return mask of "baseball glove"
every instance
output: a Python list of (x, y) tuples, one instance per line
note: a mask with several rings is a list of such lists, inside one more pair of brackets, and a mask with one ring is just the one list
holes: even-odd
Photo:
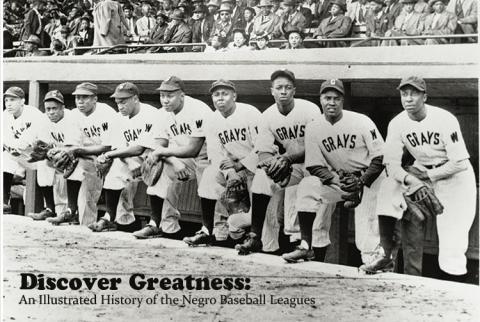
[(53, 144), (49, 144), (41, 140), (36, 140), (32, 145), (32, 150), (29, 155), (30, 157), (31, 158), (27, 161), (30, 162), (35, 162), (47, 159), (47, 155), (48, 151), (52, 149), (54, 147)]
[(51, 148), (47, 153), (47, 159), (50, 165), (58, 171), (63, 173), (64, 178), (68, 178), (72, 174), (76, 167), (78, 163), (78, 159), (74, 156), (72, 152), (61, 149)]
[(416, 219), (421, 222), (427, 218), (431, 218), (435, 216), (443, 213), (443, 206), (430, 187), (423, 185), (411, 192), (404, 194), (404, 195), (408, 210), (413, 216)]
[(259, 168), (263, 168), (268, 176), (276, 183), (280, 184), (281, 186), (285, 186), (288, 184), (293, 169), (290, 161), (287, 157), (281, 156), (275, 156), (265, 160), (261, 162), (256, 166)]
[(103, 155), (100, 155), (100, 156), (96, 158), (94, 163), (97, 174), (97, 176), (101, 178), (105, 178), (109, 171), (113, 163), (113, 159), (107, 158)]
[(164, 164), (163, 160), (160, 160), (155, 162), (150, 159), (151, 158), (146, 158), (143, 162), (140, 169), (141, 173), (141, 177), (144, 182), (147, 186), (151, 186), (155, 185), (158, 181), (161, 175), (163, 170)]
[(246, 181), (240, 178), (233, 179), (227, 180), (226, 189), (222, 197), (227, 210), (228, 214), (248, 213), (250, 206), (250, 199)]
[(345, 172), (347, 171), (340, 170), (338, 172), (341, 190), (342, 190), (348, 193), (342, 196), (345, 201), (343, 206), (346, 208), (353, 208), (357, 207), (360, 203), (363, 195), (363, 183), (360, 179), (360, 177), (353, 173)]

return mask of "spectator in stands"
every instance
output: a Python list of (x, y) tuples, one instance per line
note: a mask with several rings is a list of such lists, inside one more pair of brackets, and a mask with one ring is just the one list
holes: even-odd
[(314, 15), (318, 10), (319, 3), (318, 1), (310, 0), (303, 0), (301, 3), (299, 10), (304, 16), (306, 19), (306, 27), (311, 27), (314, 23), (316, 27), (319, 23), (317, 19), (314, 22)]
[[(197, 5), (194, 10), (193, 13), (196, 18), (194, 23), (192, 27), (192, 43), (200, 43), (204, 42), (204, 43), (208, 42), (210, 37), (211, 31), (213, 27), (213, 19), (206, 19), (207, 8), (203, 5)], [(202, 50), (202, 46), (195, 46), (192, 50), (197, 52)]]
[[(457, 16), (457, 27), (454, 33), (463, 34), (476, 34), (478, 26), (478, 0), (450, 0), (447, 6), (446, 11), (453, 13)], [(474, 37), (468, 40), (471, 42), (475, 42)]]
[(100, 0), (95, 6), (93, 11), (94, 29), (94, 46), (112, 46), (126, 43), (123, 34), (123, 28), (127, 29), (129, 27), (119, 3), (113, 0)]
[(229, 51), (250, 51), (251, 49), (248, 44), (249, 44), (249, 38), (246, 34), (244, 30), (245, 29), (234, 29), (232, 33), (233, 35), (233, 41), (228, 44), (227, 49)]
[(293, 28), (291, 29), (286, 31), (285, 36), (285, 37), (288, 41), (288, 43), (281, 46), (280, 49), (301, 49), (305, 48), (303, 44), (304, 36), (303, 32), (299, 29), (297, 28)]
[(347, 12), (344, 14), (351, 18), (353, 24), (358, 25), (360, 26), (365, 25), (365, 18), (368, 13), (368, 7), (367, 0), (360, 0), (356, 1), (353, 1), (349, 3), (347, 3)]
[[(49, 36), (51, 39), (54, 38), (55, 32), (57, 28), (61, 25), (61, 18), (59, 10), (58, 12), (58, 7), (54, 6), (52, 6), (50, 11), (46, 14), (46, 18), (48, 19), (48, 22), (45, 27), (44, 30)], [(63, 17), (64, 23), (65, 26), (66, 24), (66, 19), (67, 18)]]
[(244, 24), (242, 27), (245, 31), (246, 34), (250, 36), (253, 31), (254, 21), (254, 19), (256, 15), (254, 8), (250, 7), (246, 7), (244, 11)]
[(241, 27), (245, 24), (244, 17), (244, 7), (239, 6), (235, 0), (222, 0), (221, 3), (225, 3), (231, 6), (231, 18), (233, 26), (233, 28), (243, 28)]
[(136, 25), (137, 31), (138, 36), (147, 38), (154, 27), (155, 25), (155, 20), (151, 15), (151, 5), (145, 2), (142, 6), (142, 17), (136, 21)]
[(207, 18), (205, 19), (209, 19), (213, 21), (214, 22), (218, 20), (219, 18), (219, 14), (218, 10), (220, 7), (219, 1), (217, 0), (210, 0), (207, 4), (208, 13), (207, 14)]
[[(331, 10), (330, 8), (331, 16), (323, 20), (320, 24), (313, 36), (314, 38), (319, 39), (344, 38), (349, 37), (351, 32), (352, 26), (352, 21), (350, 17), (344, 15), (346, 8), (346, 4), (345, 0), (332, 0), (331, 3)], [(346, 47), (347, 43), (343, 41), (341, 42), (326, 42), (322, 43), (322, 46), (327, 47)]]
[(40, 47), (48, 47), (50, 43), (49, 35), (44, 31), (45, 21), (44, 23), (42, 15), (45, 6), (41, 0), (33, 0), (30, 6), (31, 8), (25, 16), (24, 23), (20, 39), (24, 40), (28, 40), (31, 35), (35, 35), (40, 39), (41, 43)]
[(204, 52), (224, 52), (227, 50), (226, 47), (228, 43), (226, 38), (219, 35), (214, 35), (211, 39), (211, 45), (206, 47)]
[(87, 47), (89, 47), (93, 45), (94, 32), (93, 28), (91, 28), (91, 20), (88, 14), (84, 14), (81, 18), (80, 26), (78, 31), (76, 35), (75, 36), (76, 46)]
[[(184, 22), (185, 17), (182, 11), (175, 9), (171, 16), (171, 20), (166, 29), (164, 39), (164, 43), (191, 43), (192, 37), (192, 31), (190, 27)], [(166, 47), (165, 50), (168, 51), (174, 51), (179, 52), (184, 51), (188, 51), (191, 47), (174, 47), (170, 48)]]
[(258, 6), (261, 10), (261, 13), (254, 19), (253, 36), (251, 37), (256, 37), (256, 35), (267, 33), (268, 34), (272, 34), (277, 27), (280, 22), (280, 18), (271, 11), (273, 6), (270, 0), (260, 0)]
[(271, 12), (278, 16), (280, 18), (283, 13), (283, 9), (280, 5), (280, 1), (282, 0), (271, 0), (272, 5)]
[(286, 30), (290, 30), (295, 28), (301, 30), (306, 29), (306, 19), (302, 13), (297, 10), (297, 5), (296, 0), (283, 0), (281, 3), (283, 13), (280, 17), (280, 21), (273, 33), (273, 38), (282, 38), (284, 35)]
[[(423, 34), (426, 35), (448, 35), (453, 34), (457, 26), (457, 19), (454, 13), (445, 10), (445, 4), (446, 0), (430, 0), (429, 5), (433, 8), (433, 12), (425, 17), (425, 26)], [(425, 39), (425, 45), (442, 44), (446, 44), (450, 41), (446, 38), (436, 38), (434, 39)]]
[(414, 8), (414, 10), (419, 13), (423, 14), (427, 14), (431, 13), (432, 8), (423, 0), (419, 0), (415, 3)]
[(52, 43), (51, 41), (51, 46), (52, 56), (61, 56), (65, 55), (64, 51), (66, 50), (65, 45), (58, 39), (53, 39)]
[(36, 56), (46, 56), (49, 54), (48, 53), (44, 51), (40, 51), (39, 48), (41, 46), (41, 42), (39, 37), (35, 35), (30, 35), (28, 39), (24, 41), (23, 40), (23, 44), (25, 52), (23, 56), (25, 57)]
[(316, 18), (320, 22), (329, 17), (330, 16), (330, 12), (331, 0), (325, 0), (321, 1), (321, 0), (319, 1), (319, 5), (317, 7), (317, 12), (314, 14)]
[[(370, 0), (369, 3), (370, 11), (366, 18), (366, 37), (380, 37), (384, 36), (385, 32), (391, 29), (393, 25), (392, 16), (386, 13), (384, 9), (385, 3), (381, 0)], [(378, 40), (372, 40), (365, 44), (368, 46), (377, 46), (382, 43)]]
[(399, 0), (385, 0), (385, 11), (388, 15), (392, 16), (390, 18), (392, 22), (394, 22), (401, 12), (403, 7)]
[(163, 43), (165, 38), (165, 32), (167, 28), (169, 20), (169, 19), (162, 11), (158, 11), (156, 15), (156, 21), (155, 26), (152, 30), (149, 36), (148, 43), (150, 43), (154, 44)]
[(215, 22), (212, 29), (211, 34), (211, 38), (215, 35), (219, 35), (222, 37), (226, 38), (228, 42), (233, 40), (232, 30), (233, 32), (233, 24), (231, 18), (231, 6), (225, 3), (222, 3), (219, 10), (220, 19)]
[(83, 12), (78, 7), (74, 6), (70, 11), (67, 17), (67, 25), (71, 35), (75, 35), (78, 31), (80, 24), (80, 20), (83, 14)]
[(170, 18), (172, 16), (174, 9), (173, 2), (170, 0), (164, 0), (163, 3), (163, 12), (166, 16)]
[[(403, 5), (403, 9), (399, 16), (396, 19), (393, 28), (385, 33), (386, 38), (387, 37), (414, 36), (421, 35), (423, 31), (424, 27), (424, 20), (422, 14), (414, 11), (414, 6), (417, 0), (400, 0)], [(421, 44), (425, 41), (421, 39), (404, 39), (400, 40), (384, 40), (382, 43), (383, 46), (395, 46), (400, 45), (404, 46), (409, 45), (416, 45)]]
[(129, 37), (133, 37), (137, 36), (137, 31), (136, 24), (137, 20), (135, 16), (133, 14), (133, 10), (134, 12), (133, 6), (128, 4), (129, 5), (125, 5), (123, 9), (126, 21), (127, 21), (128, 28), (126, 28), (125, 36)]
[(256, 42), (253, 47), (252, 49), (257, 50), (261, 50), (280, 49), (278, 48), (271, 48), (269, 45), (270, 37), (271, 36), (265, 33), (266, 34), (263, 34), (257, 35)]
[(70, 30), (69, 30), (68, 26), (62, 26), (60, 29), (59, 33), (57, 34), (53, 40), (57, 40), (60, 41), (64, 49), (62, 50), (66, 50), (75, 47), (76, 41), (74, 36), (71, 36)]

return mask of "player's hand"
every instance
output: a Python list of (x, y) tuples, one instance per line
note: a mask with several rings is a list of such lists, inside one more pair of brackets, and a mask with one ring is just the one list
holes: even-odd
[(237, 172), (241, 171), (244, 167), (243, 166), (240, 162), (232, 160), (233, 159), (224, 159), (220, 164), (220, 169), (222, 170), (233, 169)]
[(230, 169), (226, 174), (225, 176), (227, 181), (232, 180), (241, 180), (241, 178), (236, 171), (233, 170), (235, 169)]
[(190, 176), (190, 173), (185, 164), (177, 160), (175, 160), (171, 162), (172, 165), (175, 173), (178, 179), (178, 180), (183, 181), (189, 180)]
[(423, 184), (423, 183), (420, 179), (413, 175), (409, 174), (404, 178), (404, 181), (405, 185), (410, 186), (424, 185)]
[(413, 166), (407, 166), (405, 170), (410, 174), (421, 180), (429, 180), (429, 178), (426, 171), (423, 171)]
[(97, 162), (100, 163), (106, 163), (110, 161), (110, 158), (107, 157), (105, 153), (100, 155), (97, 158)]

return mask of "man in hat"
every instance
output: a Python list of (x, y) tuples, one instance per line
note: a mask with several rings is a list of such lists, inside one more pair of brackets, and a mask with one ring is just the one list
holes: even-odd
[(125, 18), (124, 14), (119, 3), (113, 0), (100, 0), (95, 6), (93, 10), (94, 32), (94, 46), (106, 46), (108, 47), (126, 43), (123, 35), (123, 30), (128, 29), (128, 23)]
[(40, 38), (38, 36), (34, 35), (30, 35), (28, 39), (23, 41), (25, 51), (22, 56), (26, 57), (35, 56), (48, 56), (48, 53), (45, 51), (40, 51), (39, 48), (41, 44)]
[(86, 14), (81, 17), (80, 27), (75, 37), (76, 42), (76, 46), (83, 46), (88, 47), (93, 45), (94, 32), (93, 28), (90, 27), (91, 20), (88, 14)]
[[(304, 142), (305, 136), (305, 126), (316, 118), (320, 116), (320, 110), (318, 106), (308, 101), (294, 98), (296, 80), (294, 74), (288, 70), (277, 70), (271, 74), (271, 93), (275, 100), (275, 104), (266, 109), (259, 120), (258, 136), (255, 145), (259, 160), (251, 188), (252, 194), (252, 224), (250, 233), (243, 244), (237, 244), (236, 249), (240, 255), (246, 255), (255, 252), (261, 252), (264, 245), (261, 239), (268, 206), (274, 194), (282, 193), (283, 188), (297, 185), (306, 174), (304, 168), (305, 146)], [(282, 249), (284, 241), (288, 239), (283, 233), (286, 222), (294, 222), (295, 214), (288, 211), (290, 207), (288, 198), (280, 198), (281, 202), (285, 199), (285, 219), (277, 216), (281, 236), (279, 242)]]
[(252, 33), (252, 38), (256, 38), (256, 35), (264, 33), (271, 34), (277, 29), (280, 22), (280, 17), (276, 15), (271, 11), (273, 6), (270, 0), (260, 0), (258, 6), (261, 10), (261, 12), (254, 20), (254, 25)]
[[(346, 2), (343, 0), (332, 0), (331, 3), (331, 10), (330, 8), (331, 16), (326, 18), (322, 21), (314, 34), (314, 38), (318, 39), (341, 38), (349, 37), (351, 33), (352, 26), (352, 22), (351, 17), (345, 16), (346, 6)], [(348, 43), (344, 42), (326, 42), (322, 44), (325, 47), (346, 47)]]
[(50, 40), (45, 37), (49, 37), (44, 30), (45, 24), (42, 16), (45, 7), (44, 3), (40, 0), (33, 0), (30, 6), (31, 10), (26, 13), (22, 29), (22, 33), (20, 36), (20, 40), (27, 40), (31, 35), (35, 35), (40, 39), (40, 43), (39, 47), (46, 47), (50, 44)]
[(352, 1), (347, 3), (347, 9), (345, 13), (345, 15), (349, 16), (352, 21), (353, 24), (358, 25), (365, 25), (365, 18), (368, 12), (368, 5), (367, 0), (358, 0), (356, 1)]
[(210, 40), (213, 36), (217, 35), (227, 39), (228, 42), (231, 42), (233, 39), (232, 30), (233, 32), (233, 23), (231, 17), (231, 6), (227, 3), (222, 3), (219, 10), (218, 9), (219, 14), (219, 18), (214, 24), (212, 30), (210, 34)]
[(219, 14), (218, 9), (220, 8), (220, 4), (219, 0), (210, 0), (206, 5), (208, 10), (207, 17), (207, 19), (210, 19), (214, 21), (212, 22), (216, 22), (219, 18)]
[[(423, 15), (419, 13), (414, 10), (414, 6), (417, 1), (415, 0), (399, 0), (403, 5), (403, 9), (399, 16), (395, 20), (393, 28), (385, 33), (386, 37), (415, 36), (417, 36), (422, 34), (424, 28), (424, 24)], [(383, 46), (395, 46), (400, 45), (404, 46), (409, 45), (418, 45), (423, 43), (424, 41), (420, 39), (404, 39), (400, 40), (384, 40), (382, 43)]]
[(251, 7), (246, 7), (244, 11), (244, 23), (242, 27), (245, 31), (246, 34), (250, 36), (252, 34), (254, 22), (254, 19), (256, 15), (255, 9)]
[[(162, 213), (162, 208), (167, 196), (170, 203), (176, 208), (179, 193), (177, 189), (179, 181), (196, 180), (200, 182), (204, 168), (208, 165), (204, 128), (206, 120), (212, 112), (207, 104), (186, 95), (183, 81), (176, 76), (172, 76), (162, 82), (159, 88), (163, 115), (155, 119), (158, 123), (154, 125), (155, 131), (151, 137), (161, 146), (150, 153), (148, 157), (152, 162), (164, 162), (164, 167), (161, 176), (157, 183), (147, 189), (147, 194), (155, 196), (152, 206), (161, 211), (152, 211), (152, 219), (148, 225), (141, 230), (134, 233), (135, 237), (144, 239), (160, 236), (166, 233), (177, 233), (180, 229), (179, 222), (179, 213)], [(209, 212), (211, 204), (202, 202), (202, 213)]]
[(224, 216), (220, 216), (220, 221), (214, 223), (215, 207), (217, 203), (221, 203), (229, 210), (228, 225), (228, 231), (232, 239), (237, 240), (244, 235), (246, 227), (250, 226), (250, 212), (247, 208), (240, 211), (231, 208), (230, 201), (235, 202), (239, 200), (230, 200), (224, 195), (227, 188), (227, 182), (240, 182), (250, 188), (258, 160), (257, 154), (254, 149), (254, 144), (257, 137), (258, 121), (261, 115), (257, 108), (250, 105), (236, 102), (237, 95), (235, 84), (227, 80), (220, 79), (212, 83), (210, 88), (213, 104), (216, 110), (207, 120), (205, 128), (210, 164), (204, 171), (199, 185), (198, 192), (203, 204), (208, 205), (202, 208), (207, 211), (202, 212), (202, 229), (195, 236), (184, 238), (185, 242), (191, 245), (210, 244), (214, 241), (214, 226), (218, 230), (227, 228)]
[(151, 31), (149, 35), (149, 39), (148, 42), (156, 44), (157, 43), (163, 43), (164, 39), (165, 32), (168, 25), (169, 19), (163, 12), (159, 11), (158, 11), (156, 15), (156, 20), (155, 25)]
[(306, 27), (306, 19), (302, 13), (297, 10), (297, 4), (295, 0), (283, 0), (281, 3), (282, 10), (283, 12), (280, 17), (280, 21), (273, 33), (273, 37), (278, 39), (283, 37), (287, 31), (291, 30), (295, 28), (301, 31)]
[(46, 122), (45, 115), (37, 108), (25, 104), (25, 93), (20, 87), (9, 87), (3, 95), (4, 97), (5, 109), (3, 112), (3, 122), (2, 126), (3, 140), (3, 163), (2, 167), (3, 173), (3, 205), (4, 213), (9, 213), (11, 209), (9, 204), (11, 187), (14, 176), (25, 177), (25, 168), (19, 164), (17, 157), (21, 154), (19, 150), (24, 149), (36, 139), (40, 129), (45, 126)]
[[(455, 13), (457, 17), (457, 24), (456, 33), (471, 34), (476, 34), (478, 29), (478, 1), (472, 0), (451, 0), (448, 4), (446, 10), (450, 12)], [(471, 42), (477, 42), (473, 39), (470, 39)]]
[[(44, 142), (59, 147), (78, 145), (80, 144), (81, 135), (77, 120), (72, 111), (65, 109), (64, 98), (61, 92), (57, 90), (52, 90), (47, 93), (44, 98), (44, 103), (45, 113), (49, 121), (39, 134), (38, 138)], [(35, 220), (43, 220), (56, 216), (56, 214), (60, 214), (66, 210), (68, 206), (68, 202), (66, 180), (61, 173), (55, 170), (45, 159), (36, 163), (37, 167), (37, 181), (45, 201), (45, 208), (39, 213), (27, 214)]]
[[(195, 21), (192, 27), (192, 43), (199, 43), (203, 42), (206, 43), (209, 39), (213, 25), (214, 24), (213, 19), (207, 19), (206, 14), (207, 10), (204, 5), (197, 5), (194, 9), (194, 13)], [(199, 46), (193, 48), (193, 51), (200, 51), (203, 49)]]
[[(164, 39), (164, 43), (191, 43), (192, 39), (192, 31), (190, 27), (184, 22), (185, 16), (181, 10), (175, 9), (171, 17), (170, 16), (171, 20), (167, 27), (165, 31)], [(164, 50), (171, 51), (178, 51), (176, 52), (186, 51), (190, 50), (190, 47), (176, 47), (168, 48), (168, 47)]]
[[(424, 28), (423, 35), (446, 35), (453, 34), (457, 27), (457, 18), (454, 13), (445, 10), (445, 4), (446, 0), (429, 0), (429, 6), (433, 8), (433, 12), (425, 17), (424, 24)], [(426, 45), (444, 44), (449, 44), (449, 39), (445, 38), (438, 38), (434, 39), (426, 39), (425, 42)]]
[(385, 0), (385, 10), (387, 14), (389, 14), (392, 21), (396, 21), (395, 20), (399, 15), (402, 11), (402, 9), (403, 5), (402, 5), (401, 1), (397, 0)]
[(155, 18), (151, 16), (151, 5), (148, 3), (143, 3), (142, 6), (142, 17), (137, 20), (136, 23), (137, 32), (138, 36), (143, 37), (148, 37), (155, 25)]
[[(324, 81), (320, 88), (320, 100), (324, 114), (321, 117), (307, 125), (305, 131), (305, 165), (310, 174), (301, 181), (297, 190), (296, 209), (298, 213), (302, 241), (298, 249), (282, 256), (286, 261), (293, 262), (314, 258), (315, 253), (311, 246), (324, 257), (329, 243), (329, 232), (331, 217), (337, 202), (344, 201), (349, 193), (357, 200), (345, 201), (344, 207), (355, 208), (355, 240), (357, 248), (361, 251), (362, 261), (368, 263), (379, 242), (377, 217), (375, 212), (378, 190), (383, 179), (383, 149), (384, 141), (375, 124), (365, 115), (343, 109), (345, 90), (342, 82), (336, 78)], [(342, 173), (354, 176), (354, 187), (347, 191), (342, 182)], [(319, 216), (318, 209), (328, 204), (333, 206)]]
[(130, 4), (126, 4), (123, 8), (124, 15), (127, 22), (127, 26), (128, 26), (125, 31), (125, 36), (128, 37), (133, 37), (137, 36), (137, 29), (136, 25), (137, 19), (134, 15), (134, 9), (132, 5)]
[(98, 90), (96, 85), (88, 82), (84, 82), (76, 86), (75, 91), (71, 94), (75, 96), (75, 103), (77, 108), (73, 110), (74, 116), (78, 121), (78, 125), (81, 133), (80, 144), (61, 148), (59, 149), (67, 152), (74, 156), (79, 158), (78, 164), (73, 172), (67, 179), (68, 206), (67, 210), (53, 218), (49, 218), (48, 221), (55, 225), (66, 223), (71, 224), (79, 223), (83, 225), (87, 226), (97, 221), (97, 203), (101, 194), (102, 186), (102, 179), (97, 174), (94, 163), (95, 157), (111, 149), (111, 139), (113, 135), (114, 126), (119, 122), (119, 118), (115, 110), (106, 104), (98, 102), (97, 94)]
[[(385, 4), (383, 0), (370, 0), (369, 3), (370, 11), (366, 18), (366, 36), (369, 37), (384, 36), (386, 31), (392, 28), (394, 22), (391, 15), (387, 14), (384, 8)], [(371, 46), (378, 46), (382, 43), (377, 40), (371, 40), (364, 45)]]
[(236, 0), (222, 0), (221, 3), (225, 3), (231, 6), (231, 15), (232, 23), (234, 28), (240, 28), (245, 24), (244, 17), (244, 12), (245, 8), (244, 7), (239, 5)]
[[(389, 124), (385, 148), (385, 162), (389, 175), (380, 191), (378, 213), (381, 245), (384, 251), (383, 256), (362, 268), (368, 271), (375, 272), (392, 263), (396, 259), (392, 255), (394, 247), (393, 233), (396, 222), (401, 218), (404, 267), (404, 273), (412, 275), (422, 275), (423, 244), (425, 232), (425, 220), (418, 220), (410, 212), (405, 210), (402, 192), (408, 193), (416, 187), (427, 185), (431, 187), (444, 208), (443, 212), (435, 217), (439, 242), (439, 251), (438, 260), (441, 271), (441, 278), (454, 281), (464, 281), (467, 270), (467, 259), (465, 255), (468, 246), (469, 232), (475, 217), (476, 209), (477, 189), (475, 177), (459, 124), (454, 115), (444, 109), (427, 104), (427, 85), (422, 78), (414, 76), (403, 78), (398, 87), (402, 105), (405, 110), (392, 119)], [(405, 148), (415, 160), (412, 166), (402, 167), (402, 157)]]

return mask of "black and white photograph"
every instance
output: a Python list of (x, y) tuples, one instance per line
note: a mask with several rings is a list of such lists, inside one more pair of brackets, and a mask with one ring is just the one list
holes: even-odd
[(478, 0), (4, 0), (1, 75), (2, 202), (1, 229), (1, 321), (390, 321), (480, 321), (479, 248), (479, 111), (480, 47), (478, 43)]

